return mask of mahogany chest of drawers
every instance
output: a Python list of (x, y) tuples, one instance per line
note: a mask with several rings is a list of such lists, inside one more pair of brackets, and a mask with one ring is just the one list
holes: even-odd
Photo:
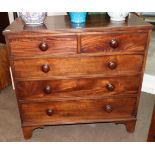
[(138, 106), (145, 64), (152, 26), (140, 19), (132, 13), (124, 23), (112, 23), (106, 15), (88, 15), (86, 24), (79, 28), (75, 28), (75, 25), (71, 24), (68, 16), (55, 16), (46, 18), (44, 25), (34, 27), (26, 26), (20, 18), (17, 18), (4, 32), (9, 51), (10, 61), (20, 115), (23, 132), (25, 139), (30, 138), (34, 129), (49, 125), (85, 123), (110, 122), (126, 124), (125, 125), (128, 132), (133, 132), (135, 127)]

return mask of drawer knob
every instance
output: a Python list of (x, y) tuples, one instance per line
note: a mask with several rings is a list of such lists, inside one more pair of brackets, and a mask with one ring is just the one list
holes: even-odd
[(108, 62), (108, 68), (113, 70), (114, 69), (117, 67), (117, 63), (113, 61), (109, 61), (111, 62)]
[(106, 85), (106, 87), (109, 91), (113, 91), (115, 87), (114, 85), (109, 83), (109, 84)]
[(48, 73), (50, 70), (50, 68), (48, 64), (44, 64), (42, 67), (42, 71), (45, 73)]
[(49, 94), (51, 94), (52, 90), (51, 86), (47, 85), (44, 89), (44, 93)]
[(105, 107), (105, 111), (109, 113), (113, 111), (111, 110), (113, 110), (111, 105), (107, 104)]
[(50, 116), (53, 114), (53, 110), (51, 109), (47, 109), (46, 112), (47, 115)]
[(113, 48), (117, 48), (118, 46), (118, 41), (116, 39), (112, 39), (110, 42), (110, 46)]
[(41, 51), (47, 51), (48, 49), (48, 44), (45, 42), (43, 42), (39, 44), (39, 47)]

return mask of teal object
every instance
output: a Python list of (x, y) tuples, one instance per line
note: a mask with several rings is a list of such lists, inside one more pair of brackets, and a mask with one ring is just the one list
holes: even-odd
[(84, 22), (82, 23), (73, 23), (72, 21), (71, 26), (73, 28), (84, 28), (85, 27), (85, 23)]
[(87, 12), (69, 12), (70, 18), (72, 23), (85, 23), (86, 21)]

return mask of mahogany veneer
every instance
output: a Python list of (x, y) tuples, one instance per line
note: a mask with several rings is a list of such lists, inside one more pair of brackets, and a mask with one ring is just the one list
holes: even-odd
[(134, 119), (135, 112), (136, 98), (132, 98), (128, 97), (130, 98), (117, 98), (91, 99), (69, 100), (68, 99), (63, 101), (56, 101), (35, 103), (31, 102), (23, 104), (22, 104), (21, 108), (23, 113), (22, 114), (22, 118), (24, 122), (23, 125), (27, 125), (32, 124), (40, 125), (40, 123), (44, 125), (55, 124), (68, 124), (78, 122), (84, 122), (91, 121), (95, 122), (108, 121), (113, 121), (114, 119), (118, 120), (123, 119), (129, 119), (133, 118)]
[[(14, 71), (17, 79), (30, 78), (36, 78), (34, 77), (40, 78), (40, 79), (49, 77), (50, 78), (57, 76), (85, 76), (89, 75), (91, 76), (95, 74), (102, 74), (106, 76), (108, 75), (123, 74), (134, 74), (138, 72), (141, 72), (142, 69), (143, 57), (142, 55), (127, 55), (107, 56), (103, 56), (99, 55), (101, 56), (79, 56), (73, 57), (51, 58), (38, 58), (32, 59), (26, 60), (28, 59), (22, 60), (18, 60), (14, 61)], [(48, 68), (47, 71), (45, 71), (45, 65), (49, 67)], [(113, 67), (112, 65), (113, 62)]]
[(6, 45), (2, 44), (0, 44), (0, 91), (10, 84), (11, 82), (10, 74), (9, 69), (10, 63), (9, 65), (8, 51)]
[[(33, 37), (35, 38), (29, 37), (18, 39), (14, 39), (10, 41), (10, 45), (14, 56), (20, 56), (21, 54), (24, 56), (41, 55), (53, 53), (59, 53), (57, 54), (66, 53), (74, 53), (72, 54), (76, 53), (77, 47), (76, 36), (61, 36), (57, 37), (51, 36), (51, 37), (47, 35), (48, 36), (40, 37)], [(30, 43), (31, 41), (31, 45)], [(73, 46), (70, 46), (71, 45)]]
[(123, 33), (115, 32), (111, 32), (113, 33), (109, 33), (101, 35), (82, 35), (81, 38), (81, 53), (102, 52), (114, 52), (118, 51), (123, 52), (130, 51), (132, 52), (133, 50), (140, 51), (140, 52), (145, 49), (146, 43), (147, 33), (126, 33), (128, 32), (121, 34)]
[(138, 93), (139, 83), (139, 76), (129, 76), (127, 77), (118, 77), (112, 78), (114, 77), (102, 78), (97, 77), (95, 78), (78, 78), (70, 79), (50, 80), (45, 80), (25, 81), (17, 81), (17, 85), (18, 85), (17, 89), (18, 95), (19, 100), (35, 100), (48, 99), (53, 99), (56, 97), (62, 98), (65, 97), (65, 98), (69, 97), (75, 97), (92, 96), (100, 96), (115, 95), (119, 95), (120, 93), (127, 94), (136, 94)]
[(152, 25), (146, 23), (134, 14), (130, 14), (124, 23), (110, 22), (109, 17), (105, 15), (88, 15), (86, 25), (82, 28), (73, 28), (68, 16), (59, 16), (47, 17), (44, 25), (36, 27), (26, 26), (20, 18), (17, 18), (4, 32), (9, 50), (10, 60), (15, 85), (15, 89), (20, 113), (24, 137), (27, 139), (31, 137), (34, 129), (49, 125), (85, 123), (106, 122), (113, 122), (117, 124), (124, 123), (128, 132), (133, 132), (135, 127), (138, 105), (145, 64)]

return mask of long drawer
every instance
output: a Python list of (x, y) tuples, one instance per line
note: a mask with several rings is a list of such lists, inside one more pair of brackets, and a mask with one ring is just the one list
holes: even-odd
[(13, 57), (14, 56), (35, 56), (39, 55), (56, 54), (73, 54), (77, 53), (77, 43), (76, 36), (39, 36), (37, 37), (17, 38), (17, 39), (10, 40), (10, 45)]
[(99, 74), (110, 75), (114, 75), (118, 74), (118, 75), (132, 72), (133, 73), (141, 72), (142, 69), (143, 57), (142, 55), (118, 55), (116, 56), (98, 56), (78, 57), (60, 58), (56, 58), (38, 59), (30, 59), (26, 60), (26, 59), (22, 60), (18, 60), (14, 61), (14, 69), (16, 77), (17, 78), (34, 78), (32, 77), (41, 78), (46, 78), (54, 76), (79, 76), (86, 75)]
[(115, 33), (99, 35), (82, 35), (81, 38), (81, 53), (86, 53), (109, 52), (130, 52), (135, 51), (144, 52), (146, 46), (147, 40), (146, 41), (147, 35), (147, 33), (140, 33), (136, 32), (138, 33)]
[(28, 102), (30, 103), (25, 103), (21, 105), (22, 115), (22, 120), (23, 120), (25, 124), (56, 124), (70, 123), (85, 122), (85, 123), (90, 121), (93, 122), (97, 121), (97, 122), (101, 121), (105, 121), (121, 119), (133, 118), (134, 116), (136, 102), (136, 98), (109, 98), (109, 99), (87, 100), (72, 100), (52, 102), (34, 103)]
[(122, 94), (137, 94), (139, 86), (140, 78), (137, 76), (131, 76), (127, 77), (123, 77), (103, 78), (84, 78), (57, 80), (47, 80), (27, 81), (18, 81), (16, 82), (18, 98), (21, 100), (43, 100), (59, 98), (77, 97), (81, 97), (86, 96), (84, 97), (97, 96), (117, 95)]

